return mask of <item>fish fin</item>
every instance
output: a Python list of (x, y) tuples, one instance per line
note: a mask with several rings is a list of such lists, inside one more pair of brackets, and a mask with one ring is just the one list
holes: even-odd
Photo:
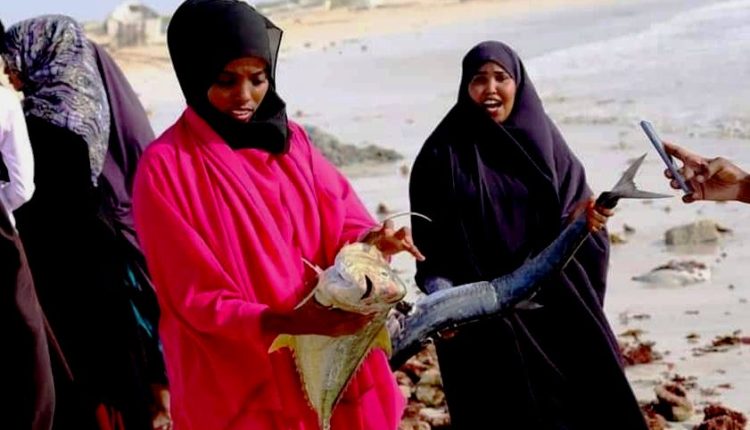
[(528, 299), (526, 300), (521, 301), (515, 305), (515, 309), (526, 310), (534, 310), (539, 309), (545, 307), (532, 299)]
[(323, 269), (308, 260), (304, 258), (302, 258), (303, 263), (306, 265), (311, 269), (316, 272), (317, 276), (323, 273)]
[(269, 353), (285, 348), (294, 349), (295, 344), (294, 337), (288, 334), (281, 334), (275, 338), (268, 350)]
[(381, 225), (390, 220), (392, 220), (396, 218), (404, 216), (411, 215), (423, 218), (429, 222), (433, 221), (428, 217), (420, 213), (416, 212), (407, 211), (405, 212), (401, 212), (393, 214), (387, 217), (382, 220)]
[(294, 308), (295, 310), (300, 308), (312, 298), (313, 298), (315, 293), (317, 290), (317, 284)]
[[(312, 263), (308, 259), (302, 258), (303, 263), (316, 272), (316, 274), (319, 278), (323, 274), (324, 270), (318, 266)], [(313, 297), (317, 289), (317, 283), (316, 286), (296, 305), (294, 309), (298, 309), (302, 306)]]
[(373, 340), (372, 344), (372, 348), (378, 347), (384, 350), (389, 357), (392, 352), (392, 346), (390, 336), (386, 327), (384, 326), (378, 333)]

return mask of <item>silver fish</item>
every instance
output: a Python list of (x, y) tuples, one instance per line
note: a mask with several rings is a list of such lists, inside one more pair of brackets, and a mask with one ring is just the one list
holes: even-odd
[[(398, 369), (427, 342), (439, 332), (495, 316), (521, 304), (529, 305), (529, 298), (534, 295), (543, 279), (562, 270), (587, 238), (588, 233), (585, 213), (569, 224), (551, 244), (536, 256), (510, 274), (491, 280), (455, 286), (449, 280), (441, 278), (432, 279), (427, 289), (430, 294), (422, 297), (410, 308), (403, 312), (393, 311), (387, 324), (392, 340), (390, 364), (392, 369)], [(623, 174), (612, 190), (601, 194), (597, 200), (598, 206), (613, 209), (621, 198), (650, 199), (672, 197), (667, 195), (641, 191), (635, 186), (634, 178), (646, 155), (646, 153), (633, 162)]]
[[(362, 314), (374, 314), (372, 321), (356, 333), (337, 337), (318, 335), (294, 335), (282, 334), (276, 338), (270, 348), (270, 352), (286, 347), (292, 350), (299, 375), (308, 401), (317, 414), (321, 428), (325, 430), (330, 429), (330, 421), (335, 407), (354, 374), (373, 348), (380, 348), (390, 354), (391, 342), (385, 324), (389, 312), (407, 293), (406, 285), (375, 246), (363, 243), (353, 243), (343, 247), (336, 256), (334, 264), (325, 270), (314, 267), (318, 273), (318, 282), (312, 292), (298, 306), (311, 299), (324, 306)], [(396, 214), (390, 219), (404, 214)]]

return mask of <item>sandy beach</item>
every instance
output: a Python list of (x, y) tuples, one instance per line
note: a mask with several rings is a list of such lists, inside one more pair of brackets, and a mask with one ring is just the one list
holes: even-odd
[[(583, 5), (610, 3), (614, 0), (474, 0), (467, 1), (453, 0), (411, 0), (407, 1), (386, 1), (379, 7), (371, 9), (351, 9), (343, 8), (328, 10), (321, 8), (312, 8), (301, 11), (282, 11), (270, 16), (276, 24), (284, 30), (284, 41), (281, 48), (282, 55), (302, 50), (334, 49), (337, 44), (351, 42), (361, 38), (374, 37), (392, 34), (419, 32), (448, 24), (470, 23), (478, 20), (506, 17), (564, 7), (575, 7)], [(160, 68), (163, 62), (169, 61), (166, 45), (151, 46), (122, 48), (115, 52), (118, 63), (131, 71), (140, 67)]]
[[(662, 164), (637, 125), (640, 119), (650, 119), (662, 136), (710, 155), (725, 155), (750, 168), (750, 59), (750, 0), (584, 0), (418, 1), (368, 10), (313, 11), (303, 15), (286, 12), (272, 19), (286, 31), (276, 81), (293, 120), (320, 127), (353, 145), (372, 143), (403, 153), (404, 160), (393, 165), (345, 171), (373, 214), (381, 202), (394, 211), (408, 210), (407, 179), (401, 170), (409, 167), (425, 138), (455, 101), (462, 55), (475, 43), (489, 38), (507, 41), (520, 52), (549, 113), (587, 169), (589, 182), (596, 193), (611, 187), (632, 158), (649, 153), (636, 181), (642, 188), (675, 196), (651, 203), (622, 201), (610, 223), (610, 230), (626, 240), (613, 245), (605, 310), (616, 333), (636, 330), (641, 341), (651, 342), (662, 358), (652, 363), (627, 367), (628, 378), (642, 401), (654, 400), (654, 387), (677, 376), (695, 380), (687, 390), (696, 412), (685, 422), (669, 424), (674, 429), (689, 429), (702, 420), (702, 406), (715, 401), (750, 415), (750, 346), (739, 341), (721, 348), (708, 348), (718, 335), (750, 336), (750, 285), (748, 278), (750, 259), (750, 209), (747, 205), (703, 203), (684, 205), (662, 178)], [(163, 131), (182, 111), (183, 101), (164, 46), (117, 50), (115, 55), (147, 107), (157, 132)], [(673, 260), (704, 262), (711, 276), (706, 281), (680, 286), (636, 281), (632, 278)], [(677, 248), (665, 244), (667, 229), (708, 218), (729, 229), (717, 241), (701, 246)], [(415, 265), (406, 257), (398, 257), (395, 264), (410, 281)]]

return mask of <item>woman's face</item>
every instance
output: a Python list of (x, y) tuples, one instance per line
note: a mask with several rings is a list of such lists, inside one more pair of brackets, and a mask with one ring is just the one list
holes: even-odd
[(516, 92), (516, 83), (507, 71), (495, 62), (487, 62), (481, 67), (473, 77), (468, 86), (469, 95), (474, 102), (483, 107), (496, 123), (501, 123), (507, 119), (512, 111)]
[(208, 90), (208, 100), (216, 109), (240, 122), (248, 122), (259, 106), (267, 92), (269, 85), (265, 61), (256, 57), (244, 57), (232, 61), (228, 63)]

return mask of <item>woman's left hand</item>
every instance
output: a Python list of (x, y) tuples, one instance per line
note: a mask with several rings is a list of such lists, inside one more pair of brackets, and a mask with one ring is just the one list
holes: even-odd
[(596, 205), (595, 198), (592, 197), (587, 203), (586, 208), (586, 214), (588, 230), (593, 233), (597, 232), (604, 228), (609, 217), (613, 216), (615, 212), (611, 209), (604, 208)]
[(419, 261), (424, 261), (425, 257), (421, 253), (416, 246), (413, 241), (410, 229), (407, 227), (403, 227), (397, 230), (394, 229), (394, 224), (392, 220), (387, 220), (383, 225), (369, 232), (361, 241), (375, 246), (387, 257), (391, 256), (403, 251), (409, 252)]
[(614, 211), (596, 205), (596, 201), (594, 197), (589, 198), (578, 203), (568, 219), (573, 220), (585, 212), (588, 231), (594, 233), (599, 231), (604, 228), (609, 217), (614, 216)]

